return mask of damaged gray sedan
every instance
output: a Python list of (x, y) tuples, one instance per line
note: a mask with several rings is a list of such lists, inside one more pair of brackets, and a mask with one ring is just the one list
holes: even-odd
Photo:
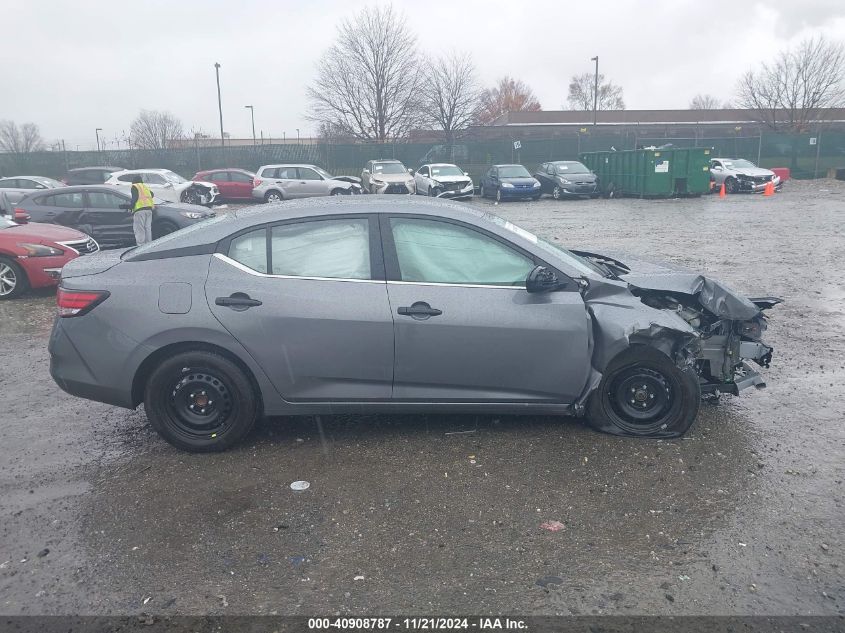
[(139, 247), (78, 258), (64, 268), (50, 347), (52, 376), (63, 389), (74, 395), (132, 409), (143, 403), (150, 423), (167, 441), (187, 451), (222, 451), (245, 436), (260, 416), (354, 413), (449, 413), (560, 414), (584, 416), (594, 428), (624, 436), (680, 437), (695, 420), (703, 393), (731, 392), (764, 383), (752, 364), (767, 366), (773, 351), (761, 340), (767, 324), (763, 313), (779, 299), (748, 299), (701, 275), (641, 261), (562, 249), (498, 217), (441, 200), (362, 198), (295, 200), (226, 214)]

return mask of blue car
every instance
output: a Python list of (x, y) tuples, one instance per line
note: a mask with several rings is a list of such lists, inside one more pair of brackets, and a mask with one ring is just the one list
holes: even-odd
[(541, 195), (541, 183), (531, 175), (524, 166), (517, 164), (504, 164), (502, 165), (494, 165), (481, 177), (479, 193), (481, 197), (493, 197), (498, 201), (509, 199), (527, 199), (538, 200)]

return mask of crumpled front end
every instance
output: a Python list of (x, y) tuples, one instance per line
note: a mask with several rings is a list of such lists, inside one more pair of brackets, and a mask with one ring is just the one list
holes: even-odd
[(596, 385), (604, 368), (611, 359), (630, 345), (640, 343), (660, 349), (680, 367), (693, 365), (699, 377), (702, 393), (737, 393), (749, 387), (765, 388), (765, 380), (754, 366), (769, 367), (774, 349), (761, 340), (768, 326), (764, 311), (783, 301), (772, 297), (748, 299), (719, 282), (708, 277), (668, 264), (623, 256), (619, 258), (580, 252), (578, 253), (610, 269), (619, 276), (619, 281), (606, 280), (591, 284), (584, 294), (585, 302), (595, 321), (595, 342), (594, 366), (599, 374)]

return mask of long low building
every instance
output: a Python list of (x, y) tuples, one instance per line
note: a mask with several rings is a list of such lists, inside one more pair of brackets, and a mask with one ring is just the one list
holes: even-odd
[[(506, 137), (527, 139), (536, 138), (551, 138), (584, 134), (633, 133), (638, 136), (667, 138), (676, 137), (723, 137), (735, 135), (746, 136), (769, 133), (773, 130), (760, 121), (759, 115), (755, 110), (739, 109), (714, 109), (708, 110), (611, 110), (596, 112), (596, 126), (593, 111), (564, 111), (508, 112), (503, 114), (489, 125), (474, 127), (469, 130), (467, 136), (473, 139), (492, 139)], [(845, 108), (826, 108), (819, 110), (802, 132), (810, 133), (820, 129), (840, 132), (845, 131)], [(788, 115), (784, 110), (775, 114), (779, 121), (789, 121)]]

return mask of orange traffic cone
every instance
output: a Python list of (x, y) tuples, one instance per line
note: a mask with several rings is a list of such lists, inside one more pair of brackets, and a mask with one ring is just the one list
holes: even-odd
[(770, 196), (774, 195), (774, 190), (775, 190), (773, 181), (769, 181), (765, 186), (764, 191), (764, 196)]
[(719, 197), (723, 199), (726, 198), (726, 188), (724, 182), (721, 185), (719, 192)]

